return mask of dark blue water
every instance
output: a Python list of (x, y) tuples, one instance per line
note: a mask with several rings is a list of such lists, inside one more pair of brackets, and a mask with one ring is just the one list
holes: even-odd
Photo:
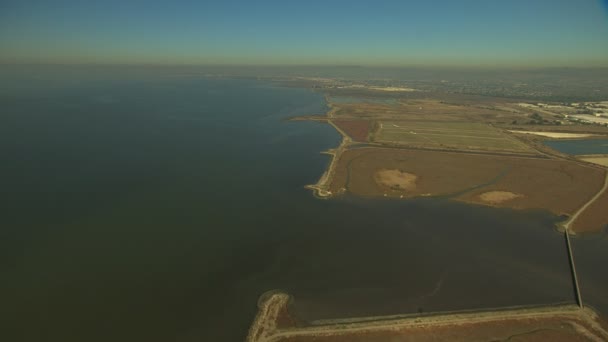
[(574, 301), (563, 238), (552, 229), (557, 218), (539, 210), (521, 212), (465, 205), (444, 200), (376, 201), (347, 198), (325, 201), (315, 199), (303, 186), (317, 180), (329, 160), (318, 152), (338, 144), (339, 135), (329, 126), (311, 122), (286, 122), (283, 118), (324, 111), (323, 95), (304, 89), (283, 88), (252, 80), (212, 80), (199, 77), (147, 74), (113, 74), (93, 77), (82, 72), (78, 74), (12, 74), (0, 83), (0, 154), (3, 160), (0, 182), (2, 211), (0, 237), (1, 341), (242, 341), (256, 311), (257, 296), (270, 289), (283, 289), (295, 295), (297, 314), (308, 320), (354, 316), (452, 310)]
[(608, 154), (608, 140), (600, 139), (588, 139), (586, 140), (555, 140), (545, 141), (544, 143), (548, 146), (563, 153), (574, 155), (597, 154)]

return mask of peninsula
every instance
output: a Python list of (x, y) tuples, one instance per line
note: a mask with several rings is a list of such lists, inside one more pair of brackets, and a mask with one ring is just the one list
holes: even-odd
[(298, 118), (328, 122), (343, 136), (339, 146), (324, 152), (332, 156), (327, 168), (316, 184), (306, 185), (317, 197), (325, 199), (346, 194), (372, 198), (383, 197), (399, 200), (417, 197), (439, 197), (473, 204), (518, 209), (544, 209), (565, 218), (558, 228), (567, 230), (572, 234), (602, 231), (608, 224), (608, 176), (605, 155), (571, 155), (552, 149), (543, 142), (548, 140), (597, 139), (608, 143), (608, 128), (602, 124), (592, 125), (581, 122), (579, 117), (568, 121), (567, 106), (561, 106), (556, 110), (546, 103), (539, 112), (538, 106), (504, 98), (470, 95), (431, 93), (413, 89), (382, 91), (378, 87), (362, 88), (343, 88), (326, 90), (326, 98), (329, 108), (325, 116)]

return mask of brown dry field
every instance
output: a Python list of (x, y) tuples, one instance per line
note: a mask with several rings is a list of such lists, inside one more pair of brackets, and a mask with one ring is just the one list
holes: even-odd
[(538, 153), (512, 135), (506, 134), (490, 125), (481, 123), (459, 121), (455, 122), (449, 121), (440, 122), (432, 121), (393, 120), (391, 121), (377, 121), (374, 129), (370, 136), (370, 141), (391, 146), (404, 146), (448, 150), (467, 150), (524, 154), (529, 155)]
[[(604, 171), (598, 168), (584, 166), (572, 161), (551, 159), (435, 151), (412, 150), (387, 148), (361, 148), (344, 151), (339, 160), (329, 190), (337, 194), (343, 187), (355, 195), (367, 197), (409, 198), (423, 196), (442, 196), (459, 194), (453, 199), (469, 203), (519, 209), (546, 209), (558, 215), (566, 214), (571, 215), (593, 197), (603, 185)], [(417, 176), (415, 186), (407, 190), (380, 184), (375, 180), (375, 175), (382, 169), (397, 170)], [(604, 196), (599, 204), (594, 204), (578, 221), (584, 222), (585, 231), (599, 230), (607, 221), (602, 219), (608, 196)], [(492, 191), (502, 191), (516, 193), (518, 197), (498, 203), (489, 203), (481, 198), (483, 194)], [(574, 231), (578, 227), (583, 227), (582, 223), (574, 226)]]
[(528, 117), (529, 113), (514, 107), (510, 109), (511, 104), (501, 104), (506, 109), (497, 109), (494, 106), (451, 103), (434, 99), (426, 99), (404, 100), (402, 99), (398, 105), (394, 105), (371, 103), (333, 104), (336, 109), (335, 116), (336, 118), (381, 119), (416, 120), (449, 121), (486, 122), (502, 122), (506, 123), (515, 120), (520, 120)]
[(332, 122), (345, 132), (349, 137), (358, 142), (366, 142), (370, 131), (370, 121), (366, 120), (333, 120)]
[(572, 228), (575, 232), (582, 233), (596, 232), (602, 230), (608, 231), (608, 191), (605, 191), (602, 195), (583, 212), (580, 215), (572, 224)]

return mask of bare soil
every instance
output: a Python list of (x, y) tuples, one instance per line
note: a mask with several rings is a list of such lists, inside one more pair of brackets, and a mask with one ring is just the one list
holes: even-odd
[(409, 191), (416, 189), (416, 184), (417, 176), (413, 174), (401, 171), (402, 170), (393, 170), (381, 169), (374, 174), (374, 179), (378, 185), (391, 189), (396, 189), (400, 190)]
[(602, 195), (585, 210), (579, 216), (572, 224), (572, 231), (579, 233), (589, 233), (603, 231), (608, 231), (608, 191), (605, 191)]
[(479, 195), (480, 200), (492, 204), (496, 204), (504, 202), (518, 198), (522, 196), (521, 194), (516, 194), (511, 192), (505, 191), (489, 191)]
[(532, 131), (515, 130), (511, 130), (510, 132), (520, 134), (530, 134), (542, 136), (550, 138), (561, 139), (571, 139), (584, 138), (593, 136), (593, 134), (585, 133), (572, 133), (554, 132)]
[(608, 167), (608, 156), (599, 156), (595, 157), (591, 156), (580, 157), (579, 155), (578, 159), (583, 161), (599, 165), (603, 166)]

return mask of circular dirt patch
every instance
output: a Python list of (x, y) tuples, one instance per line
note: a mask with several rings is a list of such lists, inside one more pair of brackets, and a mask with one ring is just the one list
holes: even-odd
[(409, 173), (399, 170), (395, 170), (381, 169), (374, 174), (374, 179), (378, 185), (384, 186), (396, 190), (414, 190), (416, 187), (417, 175)]

